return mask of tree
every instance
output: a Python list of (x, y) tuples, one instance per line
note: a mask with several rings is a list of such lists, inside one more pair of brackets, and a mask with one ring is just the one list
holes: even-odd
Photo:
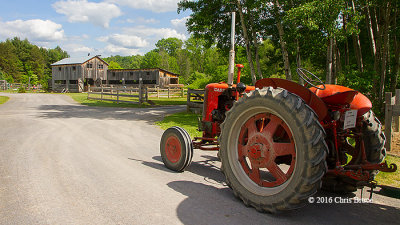
[(168, 55), (172, 56), (176, 56), (177, 51), (181, 49), (183, 45), (183, 41), (177, 38), (168, 38), (166, 39), (164, 38), (160, 40), (155, 44), (157, 48), (157, 51), (163, 51), (167, 52)]
[(113, 61), (109, 62), (108, 70), (109, 69), (123, 69), (117, 62)]

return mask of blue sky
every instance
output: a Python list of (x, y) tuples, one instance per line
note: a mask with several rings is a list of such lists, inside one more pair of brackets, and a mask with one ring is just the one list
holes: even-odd
[(186, 11), (177, 14), (177, 0), (104, 0), (100, 1), (90, 0), (57, 0), (51, 1), (29, 0), (2, 0), (0, 10), (0, 42), (16, 36), (22, 39), (28, 38), (32, 43), (42, 47), (51, 48), (58, 46), (65, 50), (73, 57), (85, 56), (89, 53), (107, 57), (111, 55), (124, 55), (143, 54), (155, 48), (155, 43), (162, 38), (175, 37), (185, 40), (189, 36), (186, 30), (185, 23), (190, 13)]

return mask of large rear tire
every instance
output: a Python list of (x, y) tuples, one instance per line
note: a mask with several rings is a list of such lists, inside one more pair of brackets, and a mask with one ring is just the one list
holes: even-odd
[(276, 89), (270, 88), (257, 89), (253, 92), (244, 96), (227, 112), (225, 120), (221, 127), (220, 146), (221, 161), (227, 184), (232, 188), (235, 195), (243, 201), (245, 205), (252, 206), (259, 211), (274, 212), (293, 209), (304, 206), (308, 198), (316, 193), (321, 186), (321, 179), (326, 172), (326, 163), (325, 158), (328, 150), (324, 139), (325, 133), (312, 109), (307, 106), (300, 97), (280, 88)]

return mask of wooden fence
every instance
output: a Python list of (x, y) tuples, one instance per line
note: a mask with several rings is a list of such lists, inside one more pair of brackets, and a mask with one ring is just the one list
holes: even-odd
[(185, 94), (185, 90), (182, 88), (165, 88), (163, 89), (158, 87), (156, 88), (148, 88), (146, 89), (148, 93), (149, 97), (165, 98), (184, 97)]
[(146, 101), (148, 101), (148, 97), (147, 93), (144, 88), (140, 87), (141, 88), (123, 88), (103, 87), (89, 87), (88, 94), (88, 99), (106, 101), (110, 101), (120, 103), (129, 103), (140, 104)]
[(187, 112), (201, 113), (201, 112), (203, 108), (204, 95), (205, 91), (204, 89), (188, 89), (187, 94)]
[(400, 89), (396, 89), (395, 96), (392, 97), (392, 93), (390, 92), (385, 93), (385, 128), (386, 144), (385, 146), (388, 152), (389, 151), (391, 150), (391, 142), (393, 129), (392, 126), (393, 119), (394, 121), (394, 132), (399, 132), (399, 128), (400, 104)]

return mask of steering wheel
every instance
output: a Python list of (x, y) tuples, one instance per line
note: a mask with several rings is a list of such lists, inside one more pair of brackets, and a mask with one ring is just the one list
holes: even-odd
[[(320, 90), (325, 90), (326, 88), (326, 87), (322, 80), (315, 75), (309, 71), (305, 69), (301, 68), (297, 68), (297, 70), (296, 70), (300, 78), (306, 82), (307, 83), (316, 88)], [(323, 88), (317, 86), (322, 84)], [(311, 78), (309, 76), (305, 75), (307, 74), (311, 75)], [(315, 77), (316, 80), (314, 80)], [(312, 77), (313, 79), (311, 79)], [(315, 83), (317, 84), (314, 84)]]

